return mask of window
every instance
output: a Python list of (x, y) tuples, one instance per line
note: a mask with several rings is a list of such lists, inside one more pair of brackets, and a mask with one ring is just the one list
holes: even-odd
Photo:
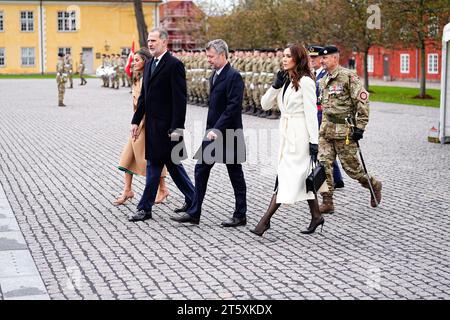
[(400, 54), (400, 72), (403, 73), (409, 73), (410, 71), (410, 55), (408, 54)]
[(438, 74), (438, 54), (428, 54), (428, 73), (431, 74)]
[(0, 31), (4, 31), (4, 16), (3, 11), (0, 11)]
[(367, 64), (368, 73), (369, 72), (373, 73), (374, 71), (374, 56), (372, 55), (368, 55), (367, 58), (368, 58), (367, 61), (368, 66)]
[(76, 21), (76, 12), (74, 11), (58, 11), (58, 31), (75, 31), (77, 30)]
[(34, 31), (34, 23), (33, 12), (31, 11), (21, 11), (20, 13), (21, 31), (29, 32)]
[(5, 48), (0, 48), (0, 67), (6, 66), (5, 65)]
[(69, 54), (71, 54), (71, 48), (58, 48), (58, 53), (63, 53), (64, 55)]
[(21, 48), (21, 56), (22, 66), (34, 66), (35, 62), (35, 48)]

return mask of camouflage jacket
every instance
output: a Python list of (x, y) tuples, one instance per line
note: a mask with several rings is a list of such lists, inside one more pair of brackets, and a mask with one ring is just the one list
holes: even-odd
[(57, 75), (56, 79), (58, 84), (61, 83), (65, 83), (67, 79), (67, 71), (65, 67), (65, 63), (62, 61), (58, 61), (56, 67)]
[(328, 139), (345, 139), (349, 132), (345, 119), (349, 115), (353, 117), (356, 126), (364, 131), (369, 119), (369, 95), (359, 77), (351, 70), (338, 66), (332, 73), (325, 76), (320, 80), (320, 94), (322, 102), (322, 109), (323, 115), (320, 130), (320, 135)]

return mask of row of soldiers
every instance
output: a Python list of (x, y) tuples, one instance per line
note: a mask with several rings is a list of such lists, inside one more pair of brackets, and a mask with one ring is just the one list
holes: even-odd
[(120, 83), (120, 79), (122, 82), (122, 88), (126, 86), (131, 87), (131, 80), (127, 75), (125, 71), (126, 63), (126, 56), (122, 56), (119, 54), (113, 54), (109, 55), (103, 54), (102, 57), (102, 64), (98, 71), (99, 75), (102, 79), (103, 82), (102, 87), (110, 87), (114, 89), (119, 89)]
[[(230, 50), (228, 59), (233, 68), (240, 71), (245, 83), (245, 89), (242, 113), (270, 119), (278, 119), (281, 111), (277, 110), (263, 111), (260, 103), (262, 95), (267, 91), (276, 76), (277, 72), (281, 69), (282, 63), (283, 49), (279, 49), (256, 49), (252, 50), (242, 49)], [(189, 103), (203, 106), (207, 105), (209, 90), (209, 81), (212, 71), (210, 65), (207, 60), (205, 50), (194, 50), (188, 51), (182, 50), (174, 51), (174, 55), (184, 63), (186, 70)]]

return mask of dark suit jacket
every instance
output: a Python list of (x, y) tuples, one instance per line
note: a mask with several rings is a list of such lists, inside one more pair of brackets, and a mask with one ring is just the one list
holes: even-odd
[[(219, 139), (212, 142), (204, 140), (200, 149), (194, 158), (200, 159), (201, 154), (206, 160), (207, 156), (203, 151), (208, 146), (212, 149), (216, 149), (210, 145), (213, 144), (218, 147), (223, 144), (222, 152), (213, 152), (214, 162), (223, 163), (244, 163), (246, 158), (245, 149), (245, 141), (243, 133), (242, 116), (242, 105), (244, 90), (244, 82), (239, 72), (233, 69), (228, 62), (218, 76), (214, 84), (212, 82), (215, 73), (211, 74), (210, 83), (210, 88), (209, 107), (207, 119), (206, 132), (213, 130), (222, 133), (223, 140)], [(228, 132), (235, 135), (227, 138), (227, 129), (235, 129)]]
[(168, 52), (166, 52), (159, 62), (153, 74), (151, 74), (151, 65), (153, 60), (149, 61), (144, 67), (143, 82), (141, 93), (137, 103), (137, 109), (132, 120), (132, 124), (139, 124), (146, 114), (145, 140), (145, 158), (155, 164), (167, 162), (171, 159), (172, 150), (176, 145), (182, 152), (176, 152), (179, 156), (179, 161), (186, 158), (184, 142), (182, 138), (178, 141), (171, 141), (168, 134), (177, 129), (184, 129), (187, 99), (187, 95), (185, 69), (183, 63)]

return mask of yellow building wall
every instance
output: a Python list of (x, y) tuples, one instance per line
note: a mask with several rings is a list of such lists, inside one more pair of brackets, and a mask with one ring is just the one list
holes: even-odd
[[(3, 11), (3, 32), (0, 31), (0, 48), (5, 48), (5, 66), (0, 68), (0, 74), (5, 73), (39, 73), (40, 71), (39, 33), (38, 18), (38, 6), (30, 4), (18, 5), (0, 3), (0, 11)], [(34, 25), (34, 31), (30, 32), (21, 31), (20, 18), (20, 11), (33, 11)], [(35, 47), (35, 62), (34, 66), (21, 66), (21, 47)]]
[[(58, 3), (44, 2), (43, 6), (44, 26), (43, 34), (44, 44), (43, 48), (44, 54), (44, 73), (56, 73), (58, 48), (71, 48), (74, 70), (75, 72), (79, 62), (79, 54), (83, 48), (92, 48), (93, 54), (93, 71), (102, 64), (98, 54), (120, 54), (123, 47), (130, 47), (134, 38), (136, 48), (140, 47), (137, 30), (133, 3), (79, 3), (75, 1)], [(4, 32), (0, 32), (0, 47), (5, 47), (6, 67), (0, 67), (0, 73), (8, 74), (13, 73), (40, 73), (39, 25), (39, 5), (13, 4), (4, 4), (0, 2), (0, 9), (4, 15)], [(57, 15), (58, 11), (67, 11), (72, 10), (77, 11), (77, 31), (58, 31), (58, 20)], [(34, 33), (20, 32), (20, 11), (28, 10), (34, 12)], [(20, 47), (35, 47), (35, 67), (21, 67)], [(148, 29), (154, 28), (155, 4), (144, 4), (143, 9)], [(107, 43), (109, 50), (104, 49)]]

